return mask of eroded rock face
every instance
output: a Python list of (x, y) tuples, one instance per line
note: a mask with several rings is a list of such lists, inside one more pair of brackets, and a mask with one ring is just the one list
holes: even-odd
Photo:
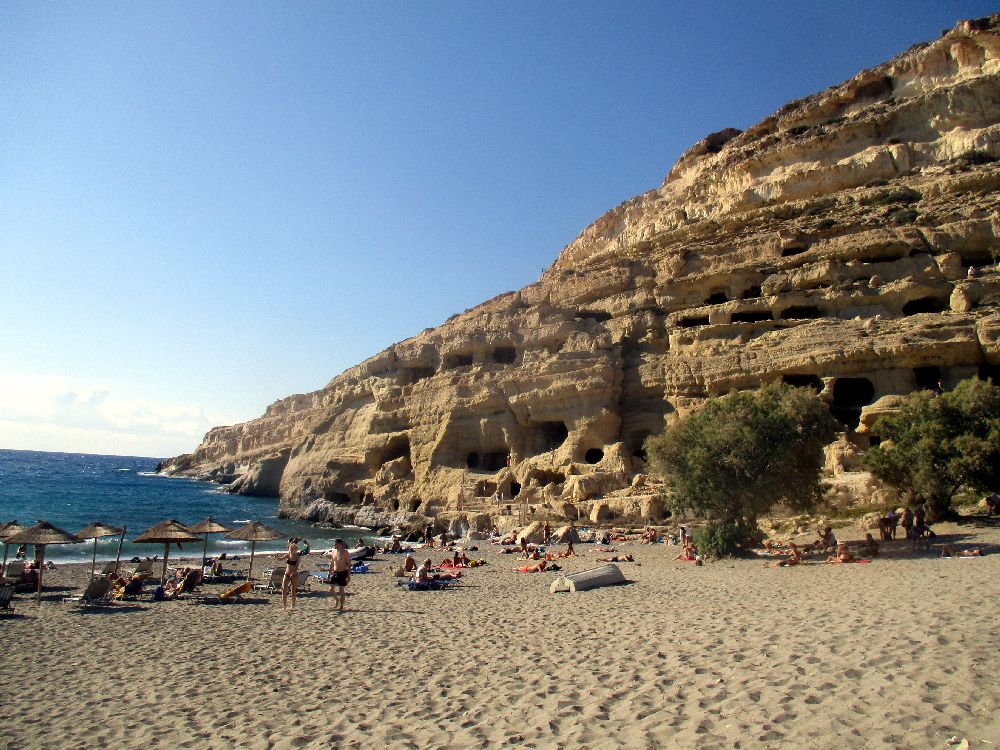
[(817, 390), (845, 426), (845, 437), (831, 448), (831, 473), (856, 463), (872, 420), (914, 389), (949, 386), (968, 375), (995, 375), (1000, 361), (997, 258), (1000, 254), (1000, 16), (961, 24), (945, 35), (812, 97), (794, 102), (744, 132), (729, 129), (709, 136), (682, 156), (661, 186), (615, 207), (580, 234), (536, 283), (492, 299), (385, 351), (338, 376), (319, 391), (278, 400), (256, 421), (211, 430), (194, 453), (166, 461), (162, 470), (231, 483), (235, 491), (278, 491), (284, 514), (316, 518), (332, 507), (338, 515), (433, 517), (446, 511), (453, 522), (477, 529), (488, 512), (504, 528), (514, 518), (586, 518), (615, 519), (617, 513), (655, 520), (663, 508), (644, 473), (643, 440), (711, 396), (777, 379)]

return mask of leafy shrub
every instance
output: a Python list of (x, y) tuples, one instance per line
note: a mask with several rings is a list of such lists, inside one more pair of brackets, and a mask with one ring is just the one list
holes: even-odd
[(732, 523), (714, 522), (703, 527), (695, 529), (692, 535), (695, 546), (700, 554), (705, 557), (720, 557), (736, 555), (760, 543), (762, 535), (755, 525), (751, 527), (745, 523)]

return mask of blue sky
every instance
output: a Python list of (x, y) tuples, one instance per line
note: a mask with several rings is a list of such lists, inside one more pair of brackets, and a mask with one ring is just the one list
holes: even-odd
[(965, 19), (996, 10), (984, 2), (798, 2), (756, 3), (457, 2), (273, 3), (4, 3), (0, 10), (0, 447), (163, 456), (192, 450), (208, 426), (252, 419), (276, 398), (316, 389), (347, 367), (484, 299), (531, 282), (584, 227), (613, 205), (660, 184), (677, 155), (710, 131), (753, 124), (789, 101), (837, 83)]

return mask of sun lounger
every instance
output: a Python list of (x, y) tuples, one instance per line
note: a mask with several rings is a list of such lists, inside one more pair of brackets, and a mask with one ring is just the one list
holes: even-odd
[(153, 569), (154, 564), (158, 561), (150, 560), (144, 560), (137, 564), (136, 568), (133, 570), (131, 575), (138, 575), (144, 579), (152, 577), (156, 574)]
[(252, 590), (252, 584), (248, 581), (244, 581), (227, 590), (220, 595), (210, 594), (200, 597), (196, 601), (207, 604), (226, 604), (235, 602), (241, 599), (243, 594), (248, 593)]
[(267, 592), (273, 592), (280, 591), (284, 574), (284, 568), (275, 568), (270, 570), (265, 570), (265, 578), (260, 582), (254, 584), (253, 587), (256, 590), (263, 590)]
[(13, 613), (14, 609), (11, 603), (14, 593), (14, 586), (6, 585), (4, 586), (0, 586), (0, 613), (7, 614)]
[(95, 573), (95, 576), (100, 576), (102, 577), (111, 575), (116, 573), (119, 563), (115, 561), (107, 561), (101, 570)]
[(65, 602), (73, 603), (83, 606), (104, 606), (113, 604), (111, 580), (108, 578), (101, 577), (92, 579), (82, 594), (78, 596), (64, 598)]
[(27, 564), (24, 560), (15, 560), (8, 563), (5, 572), (3, 583), (21, 584), (22, 574)]

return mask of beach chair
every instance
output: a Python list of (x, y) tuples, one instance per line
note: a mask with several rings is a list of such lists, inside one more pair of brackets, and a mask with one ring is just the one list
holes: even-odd
[[(297, 574), (297, 588), (299, 592), (306, 591), (310, 591), (312, 576), (309, 570), (300, 570)], [(279, 591), (280, 589), (280, 580), (279, 582)]]
[(82, 594), (78, 596), (64, 598), (65, 602), (77, 604), (81, 606), (105, 606), (113, 604), (112, 591), (112, 583), (110, 578), (102, 577), (94, 577)]
[(153, 567), (156, 561), (152, 560), (142, 560), (133, 571), (131, 575), (139, 575), (144, 579), (152, 577), (155, 575)]
[(10, 583), (17, 584), (21, 583), (22, 575), (27, 563), (23, 560), (15, 560), (8, 563), (5, 570), (4, 581), (1, 583)]
[(14, 610), (13, 606), (11, 602), (14, 594), (14, 586), (8, 585), (0, 586), (0, 613), (5, 614), (12, 614)]
[(253, 585), (254, 590), (263, 590), (267, 592), (273, 592), (280, 591), (285, 568), (276, 568), (269, 571), (265, 571), (265, 578), (260, 582)]
[(110, 561), (105, 563), (103, 567), (99, 572), (95, 573), (95, 576), (105, 577), (114, 574), (119, 566), (119, 563), (115, 561)]
[(200, 597), (197, 601), (204, 604), (226, 604), (235, 602), (240, 600), (243, 594), (248, 593), (252, 590), (252, 584), (248, 581), (243, 581), (218, 595), (214, 594), (210, 594)]

